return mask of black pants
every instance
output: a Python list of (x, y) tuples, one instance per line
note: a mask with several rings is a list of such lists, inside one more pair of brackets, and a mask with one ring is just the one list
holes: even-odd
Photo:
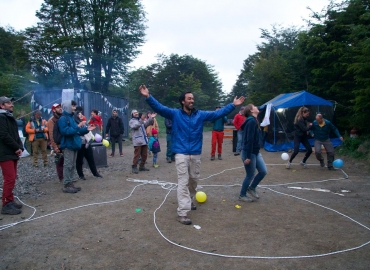
[(122, 134), (121, 134), (117, 136), (112, 136), (110, 137), (112, 150), (112, 154), (116, 153), (115, 152), (115, 146), (116, 142), (118, 142), (119, 148), (119, 153), (122, 154)]
[(85, 157), (88, 163), (90, 169), (93, 175), (96, 176), (98, 173), (94, 159), (91, 145), (90, 144), (88, 148), (85, 147), (85, 144), (82, 144), (81, 148), (77, 151), (76, 166), (77, 172), (80, 177), (84, 176), (83, 171), (83, 161), (84, 157)]
[(312, 153), (312, 149), (307, 137), (305, 136), (294, 136), (294, 151), (290, 158), (289, 162), (292, 162), (294, 158), (295, 158), (299, 151), (300, 145), (301, 142), (306, 149), (306, 153), (303, 159), (304, 164)]

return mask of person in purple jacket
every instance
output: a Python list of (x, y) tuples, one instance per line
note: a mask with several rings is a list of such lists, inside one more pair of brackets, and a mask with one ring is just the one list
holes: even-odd
[(190, 92), (183, 93), (179, 98), (181, 109), (171, 109), (161, 104), (151, 95), (145, 85), (140, 85), (139, 90), (153, 110), (165, 118), (172, 120), (172, 152), (175, 153), (175, 159), (178, 178), (177, 196), (178, 202), (177, 212), (178, 216), (177, 220), (184, 225), (189, 225), (193, 222), (187, 217), (187, 213), (191, 210), (196, 210), (196, 207), (192, 201), (196, 193), (197, 181), (200, 175), (200, 157), (202, 149), (203, 129), (204, 121), (213, 121), (230, 113), (234, 110), (236, 106), (240, 105), (245, 101), (245, 97), (235, 98), (232, 103), (217, 111), (205, 111), (194, 109), (194, 95)]

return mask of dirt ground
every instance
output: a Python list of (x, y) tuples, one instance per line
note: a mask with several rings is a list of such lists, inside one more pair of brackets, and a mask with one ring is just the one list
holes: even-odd
[[(124, 158), (118, 156), (108, 159), (109, 168), (101, 168), (104, 179), (93, 178), (86, 170), (87, 180), (76, 182), (83, 190), (76, 194), (65, 194), (61, 192), (62, 185), (55, 180), (44, 183), (38, 188), (46, 194), (38, 198), (25, 198), (24, 202), (37, 208), (36, 217), (87, 204), (91, 205), (56, 214), (28, 222), (0, 231), (0, 269), (291, 269), (370, 269), (370, 245), (348, 252), (322, 257), (286, 259), (254, 259), (217, 257), (198, 253), (170, 244), (156, 230), (153, 220), (153, 214), (163, 201), (168, 191), (157, 185), (140, 185), (125, 180), (131, 178), (176, 182), (175, 164), (165, 163), (165, 141), (161, 139), (162, 151), (159, 155), (159, 168), (133, 175), (130, 168), (133, 152), (132, 146), (124, 146)], [(207, 252), (235, 256), (270, 256), (274, 257), (318, 255), (353, 248), (370, 241), (370, 231), (334, 212), (302, 200), (273, 192), (275, 191), (299, 197), (336, 210), (370, 227), (370, 178), (368, 169), (362, 164), (345, 160), (344, 170), (350, 179), (315, 183), (313, 181), (341, 178), (343, 174), (338, 170), (332, 172), (314, 165), (304, 169), (295, 164), (290, 171), (285, 169), (279, 153), (262, 152), (268, 167), (268, 174), (261, 184), (270, 185), (301, 181), (313, 183), (289, 185), (295, 187), (328, 189), (333, 192), (292, 189), (285, 185), (259, 189), (261, 199), (256, 202), (244, 203), (237, 200), (240, 187), (227, 185), (240, 184), (246, 175), (243, 168), (234, 169), (199, 182), (208, 197), (206, 202), (198, 205), (198, 209), (188, 215), (201, 229), (183, 225), (176, 221), (176, 191), (170, 192), (164, 204), (155, 214), (158, 227), (165, 237), (179, 245)], [(230, 139), (225, 139), (223, 160), (209, 161), (211, 134), (209, 132), (204, 134), (204, 141), (201, 170), (202, 178), (218, 173), (224, 170), (242, 166), (240, 158), (231, 154), (232, 144)], [(32, 215), (32, 209), (24, 207), (21, 216), (1, 216), (0, 225), (20, 221)], [(308, 163), (317, 164), (316, 159), (312, 156)], [(299, 162), (304, 154), (300, 153), (294, 161)], [(208, 187), (203, 185), (221, 185), (217, 187)], [(132, 196), (124, 200), (135, 188)], [(348, 189), (351, 193), (341, 193)], [(149, 156), (148, 165), (152, 162)]]

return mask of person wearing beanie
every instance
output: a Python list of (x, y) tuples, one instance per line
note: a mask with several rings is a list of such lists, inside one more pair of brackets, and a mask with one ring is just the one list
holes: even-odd
[(116, 110), (112, 110), (112, 115), (108, 120), (106, 127), (106, 137), (109, 137), (111, 142), (112, 150), (110, 157), (114, 157), (115, 151), (115, 145), (117, 141), (118, 143), (120, 156), (123, 157), (122, 146), (122, 139), (124, 132), (124, 127), (122, 119), (118, 116), (118, 111)]
[[(139, 112), (136, 110), (131, 110), (131, 119), (129, 122), (129, 126), (131, 130), (132, 141), (134, 148), (134, 155), (132, 167), (132, 173), (136, 174), (140, 171), (150, 171), (145, 167), (145, 163), (147, 159), (148, 149), (148, 139), (146, 133), (145, 128), (153, 123), (153, 118), (157, 114), (153, 114), (146, 121), (143, 117), (139, 117)], [(139, 169), (137, 167), (140, 157), (141, 157)]]
[(52, 107), (53, 116), (48, 120), (47, 125), (49, 133), (49, 139), (51, 143), (52, 150), (56, 153), (56, 169), (60, 184), (63, 180), (63, 175), (64, 157), (61, 150), (59, 145), (55, 143), (53, 134), (54, 126), (62, 115), (62, 109), (61, 104), (57, 103), (54, 103)]
[(153, 154), (153, 166), (154, 168), (158, 168), (160, 166), (157, 164), (157, 160), (158, 154), (161, 150), (160, 149), (160, 145), (158, 139), (158, 132), (157, 130), (153, 128), (151, 131), (152, 135), (149, 139), (149, 149)]
[(47, 151), (47, 141), (49, 137), (48, 133), (47, 120), (42, 119), (40, 110), (36, 110), (30, 120), (26, 126), (26, 131), (29, 135), (29, 140), (32, 144), (33, 156), (33, 166), (38, 167), (38, 159), (39, 149), (41, 149), (42, 157), (45, 168), (48, 164)]

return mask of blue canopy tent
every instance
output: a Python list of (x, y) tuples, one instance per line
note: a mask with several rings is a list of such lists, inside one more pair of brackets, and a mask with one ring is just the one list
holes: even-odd
[[(271, 104), (270, 123), (264, 130), (266, 132), (264, 146), (265, 150), (272, 152), (281, 151), (288, 151), (293, 148), (294, 128), (294, 119), (297, 112), (301, 106), (305, 106), (309, 108), (311, 112), (307, 122), (313, 122), (315, 119), (315, 115), (320, 111), (326, 120), (332, 121), (334, 113), (334, 104), (331, 102), (309, 93), (305, 91), (300, 91), (300, 92), (281, 94), (259, 107), (260, 112), (259, 117), (260, 123), (265, 116), (266, 109), (268, 104)], [(330, 138), (333, 143), (334, 147), (341, 145), (340, 139), (336, 138), (335, 134), (331, 134)], [(313, 146), (314, 140), (310, 139), (311, 146)], [(300, 149), (304, 149), (303, 144)]]

